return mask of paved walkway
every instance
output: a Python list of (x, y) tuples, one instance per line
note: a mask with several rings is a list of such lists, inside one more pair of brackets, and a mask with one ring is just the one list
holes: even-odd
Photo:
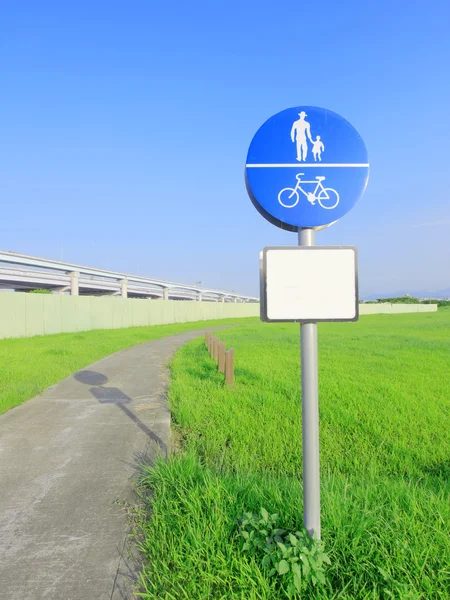
[(134, 500), (129, 478), (135, 476), (137, 463), (144, 457), (151, 460), (158, 453), (166, 454), (171, 418), (164, 398), (168, 379), (167, 362), (176, 348), (203, 332), (190, 332), (151, 342), (120, 352), (102, 360), (50, 388), (42, 395), (0, 416), (0, 599), (5, 600), (121, 600), (130, 598), (136, 562), (129, 556), (125, 502)]

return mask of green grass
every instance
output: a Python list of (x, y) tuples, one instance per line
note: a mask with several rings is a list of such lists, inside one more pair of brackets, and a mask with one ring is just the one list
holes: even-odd
[[(319, 325), (320, 425), (322, 488), (322, 539), (333, 564), (327, 570), (328, 588), (309, 592), (304, 598), (343, 599), (450, 599), (450, 310), (441, 309), (438, 313), (369, 316), (350, 324), (323, 324)], [(220, 333), (220, 337), (236, 350), (236, 387), (227, 389), (200, 339), (185, 346), (173, 358), (170, 403), (182, 450), (169, 461), (147, 468), (142, 483), (143, 494), (152, 489), (151, 517), (141, 514), (142, 546), (148, 560), (142, 576), (142, 598), (174, 599), (275, 599), (287, 597), (264, 569), (243, 554), (236, 536), (236, 519), (245, 511), (258, 512), (261, 507), (280, 514), (283, 526), (294, 529), (302, 526), (302, 466), (299, 385), (299, 326), (254, 324)]]
[(117, 351), (148, 341), (183, 332), (208, 327), (255, 321), (255, 319), (225, 319), (218, 321), (205, 321), (158, 326), (108, 330), (99, 330), (25, 338), (0, 340), (0, 414), (39, 394), (48, 387), (86, 366)]

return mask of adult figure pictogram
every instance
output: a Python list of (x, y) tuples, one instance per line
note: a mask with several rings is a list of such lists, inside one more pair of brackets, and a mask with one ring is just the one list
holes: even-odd
[(291, 138), (292, 142), (296, 142), (297, 154), (297, 161), (306, 161), (307, 154), (308, 150), (307, 137), (312, 144), (314, 143), (311, 134), (310, 127), (310, 123), (304, 119), (307, 115), (305, 111), (301, 111), (299, 114), (299, 119), (293, 123), (291, 131)]

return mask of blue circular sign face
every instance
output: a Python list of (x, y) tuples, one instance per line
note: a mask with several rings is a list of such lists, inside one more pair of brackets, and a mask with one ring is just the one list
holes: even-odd
[(331, 224), (350, 211), (363, 194), (369, 177), (369, 167), (367, 151), (362, 139), (351, 124), (334, 112), (316, 107), (302, 106), (284, 110), (268, 119), (257, 132), (252, 141), (248, 152), (246, 166), (246, 186), (251, 199), (258, 211), (270, 222), (284, 229), (295, 231), (302, 227), (317, 228)]

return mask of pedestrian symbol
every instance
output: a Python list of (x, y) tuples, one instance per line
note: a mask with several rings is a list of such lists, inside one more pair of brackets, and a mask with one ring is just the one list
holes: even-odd
[(321, 154), (324, 150), (324, 145), (321, 140), (321, 136), (316, 136), (316, 141), (312, 140), (310, 123), (304, 119), (307, 115), (305, 111), (301, 111), (299, 114), (299, 119), (294, 122), (291, 131), (291, 140), (296, 143), (297, 157), (297, 161), (306, 161), (308, 153), (308, 148), (307, 139), (311, 142), (314, 161), (321, 161)]
[(324, 146), (323, 142), (320, 141), (322, 137), (318, 136), (317, 135), (315, 143), (314, 141), (313, 144), (313, 152), (314, 160), (317, 161), (321, 161), (321, 154), (324, 150)]
[(299, 114), (300, 118), (296, 121), (294, 123), (291, 130), (291, 138), (293, 142), (296, 141), (297, 155), (297, 160), (301, 162), (302, 160), (306, 161), (308, 150), (307, 137), (312, 144), (313, 142), (310, 130), (310, 124), (304, 119), (307, 115), (305, 111), (301, 111)]

